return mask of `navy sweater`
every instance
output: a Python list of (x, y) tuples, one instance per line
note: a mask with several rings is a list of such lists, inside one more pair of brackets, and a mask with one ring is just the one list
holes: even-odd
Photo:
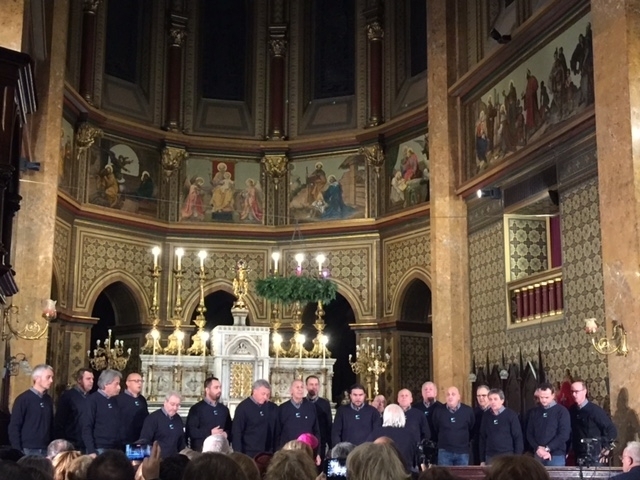
[(519, 420), (517, 414), (506, 407), (503, 412), (495, 416), (492, 411), (488, 410), (483, 414), (480, 432), (479, 446), (480, 454), (480, 461), (485, 462), (488, 457), (493, 457), (504, 454), (523, 454), (523, 436)]
[(597, 445), (593, 446), (593, 452), (599, 453), (602, 448), (617, 437), (617, 429), (609, 417), (603, 409), (590, 401), (580, 410), (577, 405), (573, 405), (570, 409), (570, 413), (572, 433), (572, 440), (574, 452), (578, 455), (587, 452), (587, 445), (579, 441), (584, 438), (593, 438), (598, 439)]
[(57, 439), (64, 439), (70, 442), (78, 449), (84, 449), (84, 443), (82, 439), (82, 427), (80, 417), (86, 405), (87, 396), (77, 388), (75, 387), (63, 392), (59, 399), (54, 419), (54, 437)]
[(560, 404), (558, 404), (546, 409), (540, 405), (530, 410), (527, 422), (527, 440), (534, 453), (539, 446), (548, 447), (550, 451), (551, 455), (565, 455), (567, 443), (570, 437), (571, 432), (570, 417), (568, 410)]
[(145, 420), (140, 434), (140, 438), (146, 440), (151, 445), (155, 440), (159, 444), (162, 458), (166, 458), (172, 455), (178, 454), (186, 445), (184, 430), (184, 425), (180, 415), (177, 414), (170, 418), (165, 413), (161, 408), (147, 416)]
[(211, 405), (203, 400), (197, 403), (190, 408), (187, 419), (186, 428), (186, 434), (190, 443), (190, 447), (194, 450), (201, 451), (203, 446), (204, 440), (211, 435), (211, 430), (216, 427), (222, 428), (227, 433), (227, 437), (230, 443), (232, 442), (232, 423), (229, 409), (224, 405), (218, 402), (215, 407)]
[(46, 393), (41, 397), (30, 389), (16, 397), (11, 415), (8, 431), (11, 446), (16, 449), (21, 450), (25, 448), (42, 449), (46, 449), (52, 439), (53, 423), (53, 402), (50, 396)]
[(378, 426), (373, 431), (365, 440), (372, 441), (384, 436), (392, 439), (402, 457), (403, 462), (407, 471), (411, 471), (413, 465), (418, 443), (420, 440), (418, 430), (410, 427), (388, 427)]
[(123, 392), (115, 398), (119, 408), (122, 422), (122, 440), (124, 444), (132, 444), (141, 438), (140, 433), (145, 420), (149, 414), (147, 401), (141, 394), (136, 397)]
[(332, 441), (333, 445), (342, 442), (350, 442), (357, 446), (365, 442), (368, 437), (376, 427), (381, 426), (381, 420), (379, 412), (373, 407), (367, 404), (363, 405), (361, 409), (357, 411), (350, 404), (339, 407), (337, 411), (332, 430)]
[(327, 448), (332, 448), (331, 435), (332, 425), (333, 421), (332, 418), (331, 405), (327, 399), (321, 397), (317, 397), (313, 400), (309, 399), (309, 401), (315, 405), (316, 409), (316, 413), (320, 430), (320, 448), (321, 456), (324, 457), (324, 453)]
[(317, 420), (316, 409), (315, 405), (310, 402), (303, 400), (299, 408), (296, 408), (290, 400), (278, 406), (278, 414), (276, 424), (276, 440), (275, 445), (278, 450), (288, 441), (297, 439), (302, 433), (311, 433), (319, 439), (320, 435), (319, 425)]
[(107, 449), (122, 449), (123, 445), (121, 434), (122, 421), (116, 397), (106, 398), (100, 391), (96, 391), (87, 397), (85, 408), (82, 418), (82, 428), (83, 440), (86, 448), (87, 454), (96, 453), (96, 449), (100, 448)]
[(261, 405), (256, 404), (250, 397), (241, 402), (236, 408), (232, 425), (232, 444), (234, 451), (244, 453), (252, 457), (261, 452), (273, 452), (275, 422), (277, 415), (277, 406), (271, 402), (266, 402)]
[(427, 418), (423, 412), (415, 408), (411, 407), (405, 411), (406, 426), (415, 429), (418, 433), (421, 440), (430, 440), (432, 434), (428, 423)]
[(436, 400), (427, 408), (423, 401), (418, 402), (414, 404), (412, 408), (419, 410), (426, 417), (431, 434), (431, 438), (434, 442), (438, 441), (437, 435), (434, 429), (432, 417), (435, 410), (440, 408), (444, 408), (444, 404)]
[(470, 439), (471, 439), (475, 422), (475, 416), (472, 408), (464, 404), (460, 404), (460, 407), (453, 413), (445, 406), (434, 411), (432, 420), (438, 440), (438, 448), (443, 449), (449, 452), (460, 454), (469, 454)]

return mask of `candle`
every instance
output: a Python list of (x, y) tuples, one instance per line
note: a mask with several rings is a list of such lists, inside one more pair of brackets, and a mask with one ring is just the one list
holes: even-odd
[(280, 257), (280, 253), (278, 252), (273, 252), (272, 254), (273, 264), (274, 262), (273, 273), (276, 274), (277, 274), (278, 270), (278, 265)]
[(152, 250), (152, 253), (154, 258), (154, 262), (153, 266), (155, 270), (158, 266), (158, 261), (161, 250), (158, 246), (154, 246)]
[(89, 350), (87, 350), (87, 356), (90, 357), (91, 355), (91, 351)]
[(184, 255), (184, 249), (182, 248), (176, 248), (175, 253), (177, 258), (176, 269), (176, 270), (180, 271), (182, 268), (182, 263), (181, 265), (182, 258)]
[(298, 265), (297, 266), (297, 274), (299, 275), (302, 271), (302, 264), (304, 260), (304, 254), (300, 253), (298, 253), (294, 257)]
[(318, 270), (321, 275), (322, 273), (322, 265), (326, 259), (326, 258), (323, 254), (319, 254), (316, 256), (316, 260), (318, 264)]
[(203, 250), (201, 250), (198, 254), (198, 256), (200, 260), (200, 267), (201, 271), (204, 270), (204, 261), (207, 256), (207, 252)]

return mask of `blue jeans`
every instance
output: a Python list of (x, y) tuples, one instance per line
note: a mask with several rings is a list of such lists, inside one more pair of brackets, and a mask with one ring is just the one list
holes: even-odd
[(469, 466), (469, 454), (463, 454), (451, 452), (443, 449), (438, 449), (438, 458), (437, 462), (438, 466)]
[(23, 452), (25, 455), (29, 455), (42, 457), (46, 457), (47, 455), (47, 450), (45, 449), (29, 448), (23, 448)]
[(552, 455), (551, 459), (547, 460), (542, 459), (536, 455), (534, 455), (536, 459), (537, 460), (544, 466), (565, 466), (565, 456), (563, 455)]

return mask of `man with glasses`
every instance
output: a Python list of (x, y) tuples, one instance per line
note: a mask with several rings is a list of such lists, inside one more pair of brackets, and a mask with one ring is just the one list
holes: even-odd
[(581, 380), (575, 380), (571, 386), (571, 393), (576, 403), (570, 409), (573, 449), (579, 465), (596, 465), (600, 463), (606, 463), (613, 442), (617, 436), (617, 429), (609, 417), (603, 409), (586, 398), (588, 393), (585, 382)]
[(470, 460), (470, 465), (480, 465), (479, 450), (479, 443), (480, 427), (483, 414), (490, 408), (488, 399), (489, 387), (486, 385), (479, 385), (476, 390), (476, 405), (474, 408), (474, 412), (475, 420), (471, 443), (472, 447), (471, 451), (473, 456)]
[(123, 440), (125, 444), (131, 444), (140, 438), (141, 431), (145, 420), (149, 414), (147, 401), (143, 395), (141, 395), (143, 380), (139, 373), (133, 372), (128, 375), (126, 381), (126, 389), (117, 396), (117, 403), (120, 410), (123, 428)]
[(627, 443), (622, 455), (621, 458), (623, 473), (612, 477), (613, 479), (620, 480), (640, 480), (640, 467), (640, 455), (640, 442), (632, 441)]

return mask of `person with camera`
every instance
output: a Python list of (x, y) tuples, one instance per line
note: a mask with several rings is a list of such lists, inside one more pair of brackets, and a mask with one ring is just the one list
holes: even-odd
[(612, 421), (603, 409), (587, 399), (588, 390), (584, 381), (575, 379), (571, 386), (571, 392), (576, 403), (570, 409), (572, 436), (572, 445), (578, 465), (594, 465), (607, 462), (617, 435), (617, 430)]
[(630, 441), (626, 446), (621, 457), (623, 473), (612, 477), (613, 479), (620, 480), (640, 480), (640, 442), (636, 441)]

